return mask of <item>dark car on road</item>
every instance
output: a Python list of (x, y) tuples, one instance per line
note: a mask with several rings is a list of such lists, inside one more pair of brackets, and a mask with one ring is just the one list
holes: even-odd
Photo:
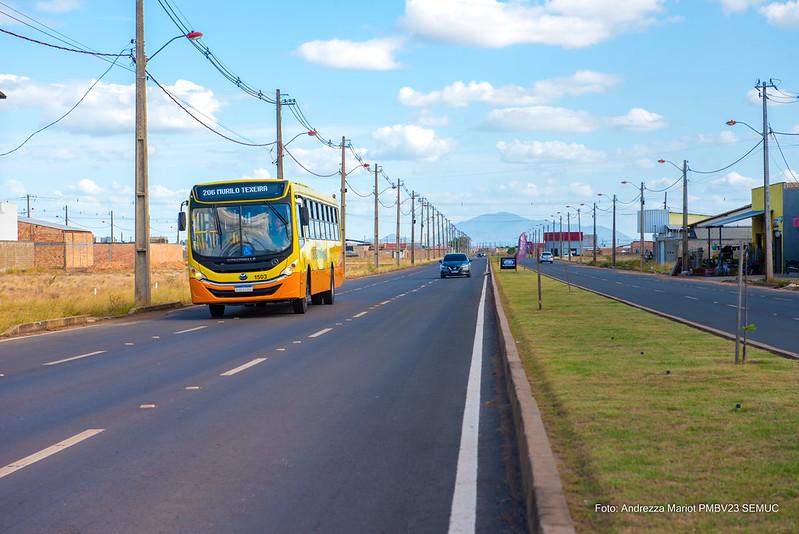
[(470, 267), (471, 261), (466, 254), (460, 253), (452, 253), (450, 254), (446, 254), (442, 261), (440, 259), (440, 277), (445, 278), (448, 276), (462, 276), (471, 277), (471, 271)]

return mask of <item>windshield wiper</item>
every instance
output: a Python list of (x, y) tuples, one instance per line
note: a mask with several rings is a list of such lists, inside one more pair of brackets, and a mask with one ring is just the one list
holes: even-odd
[(274, 207), (271, 203), (266, 203), (273, 212), (280, 220), (284, 225), (284, 226), (288, 226), (288, 222)]

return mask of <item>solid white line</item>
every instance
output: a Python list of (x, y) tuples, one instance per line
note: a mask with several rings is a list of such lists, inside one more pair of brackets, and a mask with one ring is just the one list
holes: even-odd
[(265, 361), (268, 358), (255, 358), (249, 362), (230, 370), (220, 374), (220, 376), (231, 376)]
[(363, 311), (353, 316), (353, 318), (359, 318), (367, 314), (369, 312), (367, 311)]
[(655, 289), (654, 291), (656, 292), (663, 293), (666, 291), (659, 289)]
[(55, 365), (67, 362), (89, 357), (105, 353), (108, 352), (105, 350), (96, 351), (60, 360), (43, 363), (44, 366), (48, 366)]
[(478, 308), (470, 369), (468, 381), (462, 426), (454, 492), (449, 523), (449, 533), (467, 533), (475, 531), (476, 525), (479, 420), (481, 403), (480, 396), (483, 354), (484, 311), (487, 281), (484, 277), (482, 292)]
[[(737, 309), (737, 305), (731, 304), (727, 304), (726, 306)], [(747, 309), (744, 307), (740, 308), (743, 309)]]
[(173, 332), (173, 334), (182, 334), (191, 332), (196, 331), (207, 328), (207, 325), (203, 325), (205, 326), (200, 326), (192, 328), (179, 331)]
[(312, 334), (307, 337), (310, 338), (315, 338), (325, 334), (333, 330), (333, 328), (326, 328)]
[(697, 297), (689, 296), (686, 295), (685, 298), (691, 299), (694, 300), (698, 300), (698, 298)]
[(104, 429), (89, 429), (40, 451), (0, 468), (0, 478), (10, 475), (14, 472), (53, 455), (96, 435), (104, 431)]
[(386, 300), (382, 302), (381, 301), (380, 305), (384, 305), (390, 303), (390, 300)]

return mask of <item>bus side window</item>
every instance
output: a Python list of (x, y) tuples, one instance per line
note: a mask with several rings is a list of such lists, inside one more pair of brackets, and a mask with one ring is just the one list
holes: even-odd
[(325, 205), (325, 209), (326, 231), (326, 240), (332, 240), (332, 233), (331, 222), (332, 224), (331, 208), (329, 205)]
[(309, 228), (310, 230), (310, 236), (309, 234), (310, 239), (317, 239), (316, 230), (316, 221), (315, 202), (309, 200), (310, 220)]
[(334, 238), (336, 241), (340, 241), (340, 235), (339, 212), (339, 208), (333, 208), (334, 228)]
[(301, 214), (302, 208), (301, 197), (296, 197), (299, 202), (295, 202), (297, 212), (296, 213), (296, 222), (298, 230), (298, 234), (300, 242), (300, 246), (303, 246), (306, 237), (308, 232), (307, 227), (302, 224), (302, 219)]
[(314, 202), (315, 212), (315, 239), (322, 239), (322, 233), (320, 211), (320, 206), (318, 202)]

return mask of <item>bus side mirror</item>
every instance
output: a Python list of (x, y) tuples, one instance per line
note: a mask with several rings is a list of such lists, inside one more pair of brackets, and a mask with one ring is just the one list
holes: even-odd
[(300, 210), (300, 221), (302, 226), (308, 226), (309, 224), (310, 217), (309, 212), (309, 210), (307, 206), (303, 205)]
[(185, 231), (186, 229), (186, 213), (182, 211), (180, 211), (178, 217), (178, 230), (181, 231)]

